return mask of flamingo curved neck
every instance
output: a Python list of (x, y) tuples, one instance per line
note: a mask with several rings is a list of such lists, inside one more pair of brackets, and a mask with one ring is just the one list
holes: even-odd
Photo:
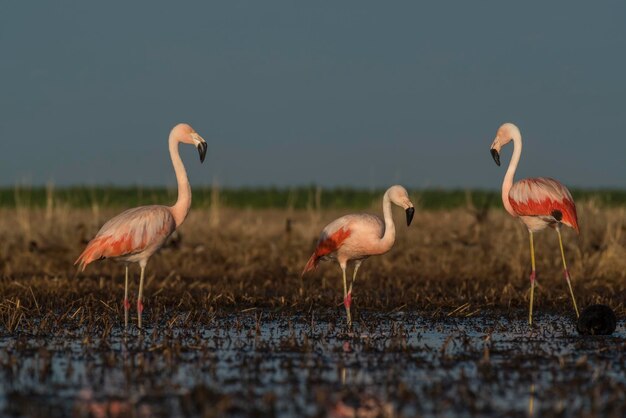
[(191, 190), (186, 171), (179, 153), (178, 147), (179, 141), (170, 135), (169, 140), (169, 150), (172, 162), (177, 179), (178, 195), (176, 203), (170, 209), (175, 221), (176, 227), (180, 226), (184, 221), (190, 209), (192, 197)]
[(385, 230), (383, 236), (380, 241), (380, 252), (384, 253), (390, 250), (393, 245), (395, 241), (396, 233), (395, 224), (394, 224), (390, 198), (389, 197), (388, 192), (386, 192), (383, 198), (383, 212), (384, 216)]
[(518, 137), (513, 137), (513, 144), (514, 148), (512, 156), (506, 173), (503, 181), (502, 188), (502, 198), (503, 204), (508, 213), (515, 217), (518, 216), (516, 212), (513, 209), (511, 204), (509, 200), (509, 194), (512, 187), (516, 170), (521, 156), (522, 148), (522, 142), (521, 135)]

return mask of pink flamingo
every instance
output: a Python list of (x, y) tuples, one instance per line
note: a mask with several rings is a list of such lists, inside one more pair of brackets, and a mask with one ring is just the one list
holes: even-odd
[[(356, 278), (357, 272), (363, 261), (370, 256), (384, 254), (391, 249), (395, 241), (396, 232), (392, 214), (391, 203), (401, 207), (406, 211), (407, 226), (411, 224), (414, 214), (414, 208), (404, 187), (396, 185), (389, 188), (385, 193), (383, 199), (383, 205), (384, 221), (377, 216), (368, 214), (350, 214), (339, 218), (329, 224), (323, 229), (314, 252), (308, 261), (302, 274), (315, 269), (320, 260), (333, 259), (337, 261), (342, 270), (343, 278), (344, 302), (348, 326), (352, 323), (350, 310), (352, 289)], [(346, 274), (347, 263), (354, 260), (354, 268), (352, 281), (348, 290)]]
[(533, 237), (533, 233), (541, 230), (549, 226), (555, 229), (558, 237), (560, 247), (565, 278), (567, 282), (577, 317), (579, 313), (574, 295), (566, 262), (560, 229), (563, 224), (573, 228), (578, 234), (579, 230), (575, 205), (569, 190), (557, 180), (543, 177), (524, 179), (513, 184), (514, 175), (522, 152), (522, 138), (518, 127), (511, 123), (505, 123), (498, 130), (495, 138), (491, 146), (491, 153), (496, 164), (500, 166), (499, 152), (503, 146), (513, 140), (514, 147), (513, 154), (502, 185), (502, 201), (507, 212), (514, 217), (519, 217), (528, 229), (530, 240), (531, 264), (530, 285), (531, 283), (529, 314), (529, 324), (532, 324), (534, 289), (536, 276)]
[(120, 260), (125, 263), (125, 290), (123, 303), (125, 315), (125, 326), (127, 326), (130, 305), (128, 299), (128, 263), (135, 262), (139, 264), (141, 271), (138, 297), (137, 301), (138, 319), (138, 327), (142, 328), (142, 315), (143, 307), (142, 300), (145, 268), (148, 260), (165, 242), (169, 235), (173, 233), (184, 221), (189, 211), (192, 199), (190, 186), (184, 166), (179, 154), (178, 147), (179, 143), (191, 144), (197, 147), (201, 163), (205, 159), (207, 148), (207, 143), (189, 124), (178, 124), (171, 131), (169, 137), (169, 150), (178, 184), (178, 197), (175, 205), (170, 207), (158, 205), (144, 206), (127, 210), (108, 221), (88, 244), (74, 264), (79, 264), (80, 271), (84, 271), (85, 267), (93, 261), (106, 258), (110, 258)]

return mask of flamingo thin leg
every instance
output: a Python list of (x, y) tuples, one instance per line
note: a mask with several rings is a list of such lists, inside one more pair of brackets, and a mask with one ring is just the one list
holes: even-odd
[(124, 308), (124, 321), (125, 327), (126, 329), (128, 325), (129, 313), (130, 304), (128, 298), (128, 293), (129, 273), (129, 269), (127, 264), (125, 267), (125, 288), (123, 304)]
[(351, 299), (350, 295), (347, 290), (346, 267), (345, 265), (341, 265), (342, 272), (343, 276), (344, 298), (344, 306), (346, 311), (347, 317), (347, 323), (350, 328), (351, 325), (351, 316), (350, 309)]
[(530, 282), (531, 286), (530, 293), (529, 316), (529, 325), (532, 325), (533, 304), (534, 298), (534, 289), (536, 276), (535, 259), (534, 251), (533, 232), (529, 230), (530, 247), (531, 259), (531, 268), (532, 268), (530, 276)]
[(558, 236), (559, 242), (562, 258), (565, 278), (567, 282), (572, 299), (577, 318), (579, 317), (579, 312), (576, 301), (573, 291), (570, 278), (569, 272), (567, 268), (562, 239), (559, 226), (556, 230)]
[(355, 262), (355, 265), (353, 273), (352, 281), (349, 288), (348, 293), (349, 294), (353, 293), (352, 292), (354, 282), (355, 283), (358, 270), (359, 269), (362, 262), (363, 261), (359, 261)]
[(141, 271), (139, 289), (137, 304), (138, 318), (138, 328), (142, 329), (142, 319), (143, 305), (142, 301), (143, 297), (143, 287), (144, 281), (145, 265), (141, 265)]

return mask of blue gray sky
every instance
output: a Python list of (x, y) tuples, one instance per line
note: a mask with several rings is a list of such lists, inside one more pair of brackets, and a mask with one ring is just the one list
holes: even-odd
[[(519, 125), (525, 141), (518, 177), (549, 175), (572, 187), (626, 187), (626, 3), (622, 1), (601, 2), (481, 2), (267, 1), (173, 2), (151, 0), (142, 2), (26, 1), (1, 2), (0, 13), (0, 185), (54, 183), (58, 185), (176, 185), (166, 145), (169, 129), (180, 120), (190, 123), (209, 143), (208, 159), (201, 165), (192, 146), (182, 150), (192, 185), (208, 185), (215, 179), (224, 186), (307, 185), (381, 187), (397, 182), (410, 187), (466, 187), (499, 188), (505, 170), (492, 162), (488, 149), (499, 125), (507, 120)], [(502, 154), (506, 165), (512, 150), (509, 146)]]

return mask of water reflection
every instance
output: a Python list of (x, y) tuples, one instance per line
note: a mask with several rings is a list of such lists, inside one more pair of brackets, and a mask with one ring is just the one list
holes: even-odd
[[(296, 316), (267, 311), (262, 314), (225, 315), (200, 326), (183, 328), (169, 327), (166, 321), (140, 336), (114, 329), (103, 338), (100, 330), (82, 328), (64, 329), (57, 335), (28, 335), (0, 334), (0, 415), (46, 417), (52, 407), (64, 416), (202, 416), (210, 413), (216, 416), (385, 416), (391, 412), (397, 416), (450, 416), (471, 413), (478, 416), (541, 415), (541, 409), (563, 411), (564, 416), (595, 408), (609, 415), (626, 416), (626, 406), (617, 402), (603, 402), (626, 384), (622, 366), (626, 361), (624, 328), (609, 338), (580, 339), (564, 318), (543, 315), (531, 337), (522, 315), (516, 322), (500, 316), (477, 318), (427, 318), (414, 314), (361, 314), (362, 322), (354, 334), (347, 334), (334, 315)], [(600, 370), (592, 385), (580, 385), (581, 377), (593, 370)], [(536, 387), (544, 393), (560, 394), (536, 402)]]
[(535, 392), (535, 385), (531, 384), (529, 392), (528, 410), (528, 414), (529, 418), (534, 416), (534, 412)]
[(390, 418), (395, 416), (393, 405), (389, 402), (385, 402), (375, 395), (369, 394), (360, 394), (349, 392), (343, 396), (330, 406), (328, 413), (328, 418)]
[(151, 410), (148, 405), (142, 404), (139, 408), (135, 408), (131, 401), (120, 399), (97, 400), (92, 389), (88, 388), (80, 390), (74, 404), (73, 412), (73, 416), (79, 418), (119, 418), (132, 416), (143, 417), (148, 417), (152, 416)]

